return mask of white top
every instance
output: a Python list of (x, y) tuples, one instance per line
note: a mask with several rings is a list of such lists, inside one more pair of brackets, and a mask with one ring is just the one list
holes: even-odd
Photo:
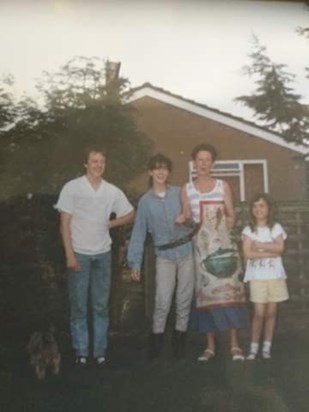
[[(246, 265), (246, 269), (245, 273), (244, 282), (252, 280), (282, 279), (284, 279), (287, 277), (283, 265), (281, 256), (277, 257), (254, 259), (248, 259)], [(256, 231), (253, 232), (249, 226), (245, 227), (242, 232), (242, 237), (247, 236), (253, 241), (260, 242), (272, 242), (282, 234), (284, 241), (287, 236), (285, 231), (279, 223), (276, 223), (271, 229), (267, 226), (261, 227), (257, 227)]]
[(200, 202), (205, 201), (214, 201), (216, 202), (220, 201), (224, 201), (224, 191), (223, 180), (219, 179), (216, 179), (214, 187), (212, 191), (208, 192), (201, 192), (196, 189), (194, 183), (190, 182), (186, 184), (186, 188), (187, 194), (191, 208), (193, 221), (200, 224)]
[(110, 250), (111, 240), (109, 233), (108, 225), (111, 213), (115, 213), (118, 218), (131, 212), (133, 208), (122, 191), (115, 186), (103, 180), (96, 191), (92, 186), (85, 175), (65, 183), (55, 207), (61, 212), (65, 212), (72, 215), (71, 224), (71, 232), (73, 249), (75, 252), (89, 255), (108, 252)]

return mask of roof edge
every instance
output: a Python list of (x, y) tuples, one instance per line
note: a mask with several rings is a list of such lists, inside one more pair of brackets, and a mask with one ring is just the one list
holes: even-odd
[(130, 90), (130, 94), (125, 103), (130, 103), (145, 97), (149, 97), (163, 102), (198, 115), (218, 122), (247, 133), (272, 143), (300, 153), (307, 157), (309, 156), (309, 148), (304, 145), (286, 142), (281, 135), (247, 120), (230, 114), (186, 98), (157, 87), (148, 82), (143, 84)]

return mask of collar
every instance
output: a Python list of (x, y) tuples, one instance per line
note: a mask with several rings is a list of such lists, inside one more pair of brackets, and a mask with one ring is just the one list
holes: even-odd
[[(161, 197), (151, 188), (149, 191), (150, 194), (155, 197), (158, 198), (162, 199), (162, 197)], [(169, 191), (170, 193), (171, 187), (170, 185), (169, 185), (166, 186), (166, 193), (165, 191), (166, 195)]]

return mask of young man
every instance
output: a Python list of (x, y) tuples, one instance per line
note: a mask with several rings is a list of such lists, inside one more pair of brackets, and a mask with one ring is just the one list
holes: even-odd
[(161, 154), (157, 154), (150, 159), (148, 167), (151, 185), (150, 190), (142, 196), (139, 202), (133, 230), (128, 248), (128, 262), (132, 271), (131, 275), (134, 280), (140, 280), (140, 273), (144, 249), (144, 244), (147, 232), (151, 234), (154, 242), (156, 258), (156, 287), (152, 331), (150, 342), (150, 358), (158, 357), (163, 347), (163, 337), (167, 318), (170, 308), (174, 291), (176, 286), (176, 323), (173, 338), (174, 353), (176, 357), (183, 357), (185, 338), (187, 329), (194, 286), (194, 273), (191, 238), (192, 234), (192, 228), (176, 223), (176, 219), (181, 213), (180, 188), (168, 185), (167, 180), (172, 167), (171, 160)]
[[(90, 302), (92, 311), (93, 349), (93, 356), (99, 366), (104, 364), (107, 345), (107, 333), (109, 321), (108, 306), (111, 278), (111, 239), (109, 233), (109, 229), (132, 222), (134, 215), (134, 210), (122, 191), (115, 186), (102, 179), (106, 165), (106, 155), (103, 150), (96, 148), (88, 148), (85, 153), (85, 175), (70, 181), (64, 185), (55, 207), (61, 212), (61, 232), (69, 273), (68, 285), (71, 308), (70, 322), (72, 342), (76, 355), (76, 363), (80, 365), (86, 365), (89, 354), (89, 341), (87, 317), (88, 293), (90, 289)], [(111, 213), (115, 213), (117, 218), (110, 220)]]

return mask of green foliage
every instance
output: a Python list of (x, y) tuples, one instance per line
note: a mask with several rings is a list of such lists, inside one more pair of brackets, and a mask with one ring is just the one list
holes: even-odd
[(106, 85), (104, 72), (105, 68), (103, 61), (97, 58), (78, 57), (71, 60), (55, 74), (45, 73), (38, 84), (39, 104), (25, 96), (15, 107), (16, 111), (15, 122), (3, 135), (4, 171), (0, 177), (3, 198), (26, 193), (57, 193), (64, 182), (83, 173), (83, 152), (86, 146), (98, 145), (106, 149), (108, 154), (108, 164), (106, 178), (124, 188), (128, 182), (145, 168), (145, 161), (149, 154), (151, 143), (135, 126), (131, 109), (123, 103), (128, 91), (128, 81), (122, 78), (116, 79)]
[(56, 196), (35, 196), (30, 199), (19, 197), (0, 203), (0, 224), (1, 228), (0, 239), (1, 258), (0, 263), (0, 320), (2, 337), (15, 336), (22, 339), (38, 328), (46, 326), (51, 323), (58, 327), (66, 324), (68, 315), (68, 304), (66, 284), (67, 275), (59, 231), (59, 213), (52, 207), (56, 200)]
[(255, 116), (269, 128), (280, 133), (285, 140), (303, 144), (309, 136), (308, 107), (301, 103), (301, 96), (293, 92), (292, 86), (295, 76), (286, 71), (286, 65), (273, 63), (266, 53), (266, 48), (259, 43), (258, 38), (253, 36), (253, 50), (250, 55), (253, 64), (244, 67), (244, 73), (249, 76), (253, 76), (256, 87), (255, 92), (249, 95), (238, 96), (235, 100), (242, 103), (254, 111)]
[(14, 111), (14, 105), (13, 100), (12, 87), (14, 83), (14, 80), (12, 76), (6, 76), (1, 79), (0, 92), (0, 137), (3, 130), (4, 129), (9, 126), (9, 125), (13, 120), (15, 112)]

